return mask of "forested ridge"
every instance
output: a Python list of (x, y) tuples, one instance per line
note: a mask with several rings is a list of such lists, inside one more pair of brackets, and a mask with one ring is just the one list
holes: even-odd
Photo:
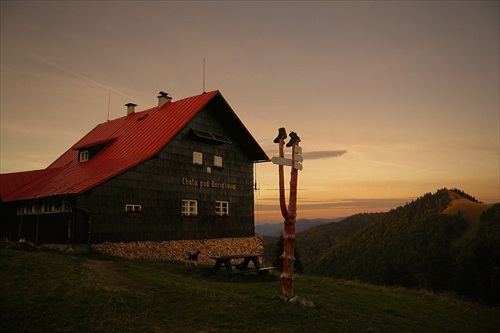
[(472, 222), (464, 219), (461, 212), (453, 215), (442, 213), (451, 205), (453, 200), (466, 199), (471, 203), (480, 204), (475, 198), (457, 189), (442, 189), (434, 193), (429, 193), (403, 206), (394, 209), (386, 213), (370, 213), (354, 215), (340, 222), (316, 227), (298, 234), (297, 243), (306, 272), (315, 274), (347, 279), (357, 279), (375, 284), (400, 286), (450, 292), (493, 304), (500, 304), (500, 204), (490, 205), (479, 205), (484, 211), (481, 215), (477, 232), (473, 237), (458, 241)]

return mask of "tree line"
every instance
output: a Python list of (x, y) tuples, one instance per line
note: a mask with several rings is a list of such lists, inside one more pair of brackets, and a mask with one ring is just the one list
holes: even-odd
[[(322, 226), (306, 233), (308, 241), (299, 243), (299, 250), (306, 249), (308, 253), (315, 253), (314, 247), (322, 247), (322, 254), (304, 261), (305, 272), (345, 279), (356, 279), (375, 284), (420, 288), (436, 291), (450, 292), (475, 300), (487, 302), (491, 304), (500, 304), (500, 204), (493, 205), (481, 215), (479, 229), (476, 237), (470, 240), (457, 241), (467, 228), (467, 223), (460, 214), (452, 216), (441, 214), (451, 202), (448, 189), (442, 189), (433, 194), (429, 193), (413, 201), (386, 213), (360, 214), (328, 227), (336, 235), (322, 236), (317, 238), (330, 242), (331, 247), (325, 251), (325, 244), (314, 244), (314, 235), (327, 228)], [(452, 189), (459, 196), (478, 203), (475, 198), (457, 189)]]

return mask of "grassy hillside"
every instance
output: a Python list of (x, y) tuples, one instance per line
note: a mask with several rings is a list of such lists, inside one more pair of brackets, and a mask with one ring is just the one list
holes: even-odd
[(446, 189), (442, 189), (433, 194), (428, 193), (404, 206), (398, 207), (386, 213), (364, 213), (351, 216), (337, 223), (332, 223), (315, 227), (299, 233), (297, 237), (296, 243), (300, 250), (301, 258), (307, 270), (316, 264), (319, 258), (332, 251), (334, 247), (347, 240), (361, 230), (372, 224), (383, 223), (384, 221), (401, 222), (421, 219), (440, 214), (444, 211), (448, 215), (456, 215), (459, 211), (470, 225), (468, 234), (474, 235), (479, 224), (479, 215), (490, 206), (479, 203), (471, 196), (457, 189), (450, 190)]
[(357, 214), (347, 218), (342, 221), (314, 227), (299, 233), (296, 241), (296, 245), (300, 251), (301, 259), (306, 267), (312, 265), (333, 246), (345, 240), (367, 225), (376, 221), (378, 217), (384, 216), (382, 213), (372, 213), (370, 214)]
[(480, 217), (483, 212), (490, 208), (490, 205), (471, 201), (465, 198), (454, 197), (447, 208), (443, 212), (443, 214), (450, 215), (461, 215), (467, 224), (467, 228), (461, 238), (457, 240), (457, 243), (463, 243), (467, 241), (475, 238), (479, 229), (480, 223)]
[(335, 225), (327, 225), (314, 228), (305, 233), (297, 235), (297, 243), (306, 254), (303, 260), (306, 271), (337, 278), (352, 279), (359, 279), (366, 282), (384, 285), (398, 285), (414, 288), (422, 288), (441, 291), (448, 291), (494, 304), (499, 304), (500, 300), (500, 229), (500, 206), (483, 204), (459, 190), (442, 189), (433, 194), (429, 193), (403, 206), (396, 208), (386, 213), (364, 214), (350, 217)]
[(272, 274), (266, 277), (250, 276), (229, 278), (222, 274), (213, 275), (205, 268), (195, 268), (176, 263), (127, 261), (109, 258), (87, 257), (59, 253), (29, 252), (1, 249), (0, 254), (0, 304), (1, 312), (0, 331), (7, 332), (279, 332), (494, 332), (500, 325), (500, 309), (467, 302), (448, 296), (397, 288), (390, 288), (321, 277), (295, 276), (295, 293), (315, 303), (315, 308), (305, 308), (273, 299), (280, 291), (279, 277)]
[(361, 280), (384, 285), (400, 285), (408, 287), (426, 288), (441, 290), (445, 290), (448, 282), (452, 277), (452, 259), (450, 251), (450, 244), (465, 228), (465, 223), (456, 217), (439, 215), (410, 222), (386, 220), (371, 224), (343, 242), (332, 248), (325, 254), (314, 268), (317, 272), (326, 274), (330, 276)]

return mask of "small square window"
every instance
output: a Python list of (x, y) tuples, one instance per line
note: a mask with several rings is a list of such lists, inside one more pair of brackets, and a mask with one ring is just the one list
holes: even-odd
[(215, 214), (219, 216), (224, 216), (224, 215), (228, 216), (229, 214), (229, 202), (225, 201), (216, 201), (215, 210)]
[(195, 152), (197, 151), (193, 152), (193, 164), (196, 165), (202, 165), (203, 159), (203, 154), (200, 152)]
[(88, 161), (89, 157), (89, 152), (88, 150), (84, 150), (79, 152), (79, 161), (81, 162)]
[(126, 204), (126, 208), (125, 206), (126, 212), (142, 212), (142, 206), (138, 204)]
[(220, 156), (214, 156), (214, 167), (217, 167), (222, 168), (223, 164), (222, 163), (222, 157)]
[(138, 204), (126, 204), (125, 207), (125, 216), (127, 217), (138, 218), (142, 218), (143, 216), (143, 210), (142, 205)]
[(186, 200), (182, 200), (182, 208), (181, 212), (183, 216), (188, 216), (197, 215), (198, 213), (197, 204), (197, 200), (188, 200), (184, 199)]

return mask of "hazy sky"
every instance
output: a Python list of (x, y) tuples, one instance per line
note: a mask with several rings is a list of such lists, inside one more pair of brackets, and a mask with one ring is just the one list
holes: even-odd
[[(269, 156), (277, 155), (278, 148), (272, 141), (281, 125), (299, 134), (304, 153), (304, 170), (299, 173), (298, 218), (347, 216), (358, 212), (385, 211), (443, 187), (458, 188), (487, 203), (500, 201), (499, 1), (493, 1), (424, 1), (240, 2), (80, 1), (1, 1), (1, 173), (45, 168), (83, 136), (108, 117), (108, 101), (110, 96), (109, 118), (114, 119), (126, 115), (125, 103), (134, 102), (140, 111), (157, 105), (158, 91), (168, 91), (176, 101), (203, 92), (203, 61), (205, 57), (205, 90), (219, 90)], [(256, 221), (279, 221), (277, 166), (267, 163), (257, 166)]]

